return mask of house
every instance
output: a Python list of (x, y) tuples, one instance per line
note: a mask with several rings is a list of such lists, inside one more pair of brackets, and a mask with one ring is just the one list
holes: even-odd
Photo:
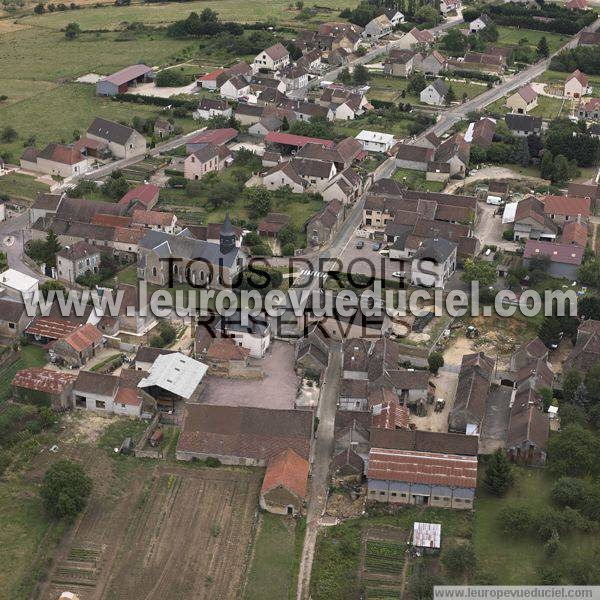
[(99, 248), (84, 241), (79, 241), (72, 245), (64, 247), (56, 254), (56, 259), (57, 279), (64, 281), (70, 284), (75, 284), (78, 278), (98, 274), (101, 266), (101, 254)]
[(290, 220), (289, 215), (280, 213), (269, 213), (264, 219), (259, 222), (257, 229), (259, 235), (273, 238), (277, 238), (280, 231), (287, 226)]
[(282, 71), (280, 76), (282, 81), (285, 85), (285, 91), (298, 90), (304, 88), (308, 85), (308, 72), (302, 65), (298, 65), (294, 66), (291, 66)]
[(434, 36), (427, 30), (420, 30), (415, 27), (403, 36), (395, 45), (397, 48), (404, 49), (411, 49), (416, 46), (427, 48), (434, 42)]
[(104, 339), (102, 333), (93, 325), (86, 323), (65, 336), (55, 341), (50, 348), (49, 353), (51, 361), (56, 363), (63, 364), (71, 367), (80, 368), (99, 353), (104, 346)]
[(363, 33), (363, 37), (366, 39), (377, 40), (389, 34), (393, 31), (394, 25), (385, 13), (374, 18), (366, 24)]
[(203, 354), (201, 358), (208, 366), (208, 373), (212, 375), (226, 377), (236, 377), (243, 376), (247, 373), (250, 351), (237, 345), (233, 339), (225, 338), (212, 340)]
[(329, 347), (330, 341), (328, 335), (324, 332), (319, 323), (315, 323), (309, 327), (297, 341), (295, 351), (295, 363), (296, 369), (305, 374), (313, 373), (318, 379), (327, 367), (329, 356)]
[(544, 213), (552, 219), (557, 225), (562, 225), (569, 221), (582, 221), (587, 222), (591, 213), (591, 202), (590, 198), (581, 198), (566, 196), (547, 195), (543, 196), (544, 208)]
[(155, 206), (158, 201), (161, 188), (154, 184), (141, 184), (130, 190), (119, 200), (119, 205), (125, 207), (127, 211), (134, 207), (150, 210)]
[(285, 161), (277, 164), (265, 172), (262, 176), (262, 184), (268, 189), (273, 190), (277, 190), (288, 186), (294, 193), (303, 193), (305, 185), (302, 179), (292, 165), (291, 161)]
[(296, 65), (302, 67), (310, 73), (316, 73), (320, 72), (322, 64), (321, 60), (322, 58), (322, 53), (319, 49), (315, 48), (305, 53), (296, 61)]
[(162, 354), (157, 357), (145, 377), (139, 380), (137, 387), (145, 391), (156, 400), (158, 410), (174, 410), (177, 401), (184, 400), (190, 400), (197, 392), (208, 369), (207, 365), (178, 352), (167, 354)]
[(485, 117), (473, 123), (470, 123), (469, 127), (465, 136), (465, 141), (472, 143), (483, 149), (487, 149), (491, 146), (496, 128), (496, 120)]
[(362, 145), (364, 150), (370, 152), (387, 153), (395, 143), (395, 137), (391, 134), (365, 130), (363, 130), (355, 136), (355, 139), (359, 141)]
[(422, 102), (429, 105), (443, 106), (446, 102), (446, 96), (449, 90), (448, 86), (442, 79), (437, 79), (421, 91), (420, 96), (421, 103)]
[[(245, 264), (245, 255), (236, 244), (236, 232), (225, 221), (221, 231), (219, 244), (195, 239), (189, 230), (185, 229), (175, 235), (159, 231), (149, 231), (139, 244), (138, 277), (158, 286), (168, 286), (171, 277), (175, 283), (187, 282), (194, 286), (211, 286), (229, 285)], [(173, 264), (170, 270), (168, 263), (170, 258)]]
[(130, 88), (142, 83), (146, 83), (154, 79), (153, 69), (147, 65), (141, 64), (137, 64), (125, 68), (99, 80), (96, 84), (96, 94), (103, 96), (114, 96), (127, 93)]
[(460, 133), (456, 133), (441, 143), (435, 152), (435, 162), (448, 163), (450, 166), (450, 175), (464, 177), (469, 164), (470, 154), (470, 145)]
[(56, 143), (50, 143), (44, 149), (39, 152), (33, 148), (27, 148), (21, 157), (20, 162), (21, 168), (63, 178), (67, 178), (83, 174), (89, 169), (88, 158), (72, 146)]
[(549, 431), (549, 418), (548, 413), (544, 412), (542, 404), (531, 401), (532, 392), (516, 393), (511, 407), (507, 434), (506, 449), (511, 460), (519, 464), (530, 466), (544, 466), (546, 462)]
[(415, 70), (420, 71), (426, 74), (431, 74), (436, 76), (447, 70), (447, 59), (435, 49), (433, 52), (421, 60), (415, 68)]
[(384, 13), (391, 23), (394, 28), (400, 24), (404, 22), (404, 15), (396, 8), (388, 8), (384, 10)]
[(584, 375), (593, 367), (600, 363), (600, 321), (591, 319), (585, 319), (578, 327), (575, 345), (567, 357), (564, 362), (563, 370), (571, 369), (575, 369)]
[(223, 83), (220, 87), (220, 96), (223, 98), (236, 101), (248, 95), (250, 90), (250, 85), (247, 79), (241, 75), (235, 75)]
[(300, 178), (306, 183), (307, 189), (322, 193), (326, 188), (337, 172), (334, 162), (329, 161), (308, 159), (295, 157), (291, 161), (293, 168)]
[(263, 358), (270, 346), (271, 336), (271, 328), (266, 316), (261, 314), (253, 315), (248, 315), (238, 311), (229, 316), (222, 316), (215, 322), (213, 330), (215, 334), (225, 338), (229, 338), (233, 340), (238, 347), (248, 350), (250, 357), (255, 358)]
[(268, 133), (278, 131), (282, 128), (283, 122), (280, 118), (273, 114), (261, 118), (258, 122), (249, 127), (248, 132), (251, 135), (259, 137), (265, 137)]
[(217, 146), (211, 142), (203, 145), (200, 149), (196, 150), (185, 159), (184, 164), (184, 177), (189, 180), (200, 180), (206, 173), (223, 170), (231, 156), (231, 151), (225, 146)]
[(230, 118), (233, 114), (232, 108), (228, 104), (227, 100), (223, 99), (211, 98), (204, 97), (201, 100), (197, 109), (193, 113), (193, 119), (199, 119), (208, 120), (214, 117)]
[(133, 211), (132, 220), (132, 224), (134, 227), (138, 227), (155, 230), (156, 231), (163, 231), (170, 234), (176, 233), (177, 216), (173, 213), (158, 211), (146, 211), (137, 209)]
[(477, 481), (477, 457), (429, 452), (420, 452), (372, 447), (369, 453), (367, 474), (368, 482), (367, 498), (374, 501), (404, 504), (424, 505), (448, 508), (472, 509)]
[(254, 58), (254, 65), (260, 69), (266, 69), (272, 71), (277, 71), (288, 65), (290, 61), (289, 51), (280, 42), (263, 51)]
[(568, 98), (579, 98), (586, 94), (588, 89), (588, 77), (578, 69), (577, 69), (566, 78), (564, 86), (564, 96)]
[(492, 54), (473, 52), (466, 52), (463, 61), (453, 61), (452, 65), (457, 69), (478, 72), (485, 72), (497, 74), (501, 73), (506, 67), (504, 56), (499, 54)]
[(111, 153), (117, 158), (130, 158), (146, 154), (146, 140), (143, 135), (138, 132), (133, 128), (98, 117), (96, 117), (86, 132), (87, 137), (103, 142), (107, 145)]
[(350, 169), (346, 169), (340, 173), (334, 178), (326, 189), (322, 192), (323, 200), (327, 202), (338, 200), (344, 204), (350, 204), (357, 200), (363, 190), (361, 177), (356, 173)]
[(391, 49), (383, 65), (383, 72), (385, 75), (401, 77), (408, 77), (415, 69), (421, 56), (416, 51), (408, 49)]
[(7, 339), (14, 339), (20, 337), (31, 322), (32, 318), (28, 316), (25, 306), (22, 300), (8, 296), (0, 297), (0, 337)]
[(308, 243), (314, 246), (319, 246), (330, 240), (337, 231), (342, 223), (344, 215), (343, 204), (338, 200), (333, 200), (329, 202), (319, 211), (308, 220), (305, 225)]
[(577, 279), (577, 271), (582, 262), (585, 248), (571, 244), (554, 243), (530, 239), (526, 242), (523, 257), (523, 262), (525, 266), (529, 266), (532, 260), (548, 260), (549, 264), (547, 268), (547, 272), (554, 277), (565, 278), (573, 280)]
[(169, 137), (174, 134), (175, 128), (174, 124), (164, 119), (157, 118), (154, 124), (153, 131), (155, 136), (159, 139), (164, 139)]
[(525, 114), (536, 107), (538, 103), (538, 93), (528, 84), (519, 89), (518, 91), (508, 97), (506, 102), (506, 106), (511, 109), (513, 113), (521, 114)]
[(413, 170), (426, 171), (428, 165), (434, 158), (435, 152), (432, 148), (426, 147), (414, 146), (410, 144), (397, 144), (394, 148), (396, 153), (395, 155), (396, 163), (399, 168), (404, 168)]
[(542, 117), (534, 117), (522, 114), (505, 114), (505, 120), (506, 124), (511, 133), (518, 136), (523, 137), (531, 135), (535, 135), (539, 136), (541, 134), (542, 126)]
[(224, 465), (268, 466), (269, 461), (290, 449), (303, 459), (308, 460), (310, 449), (310, 442), (313, 432), (313, 412), (309, 410), (287, 410), (196, 404), (186, 404), (184, 420), (176, 451), (177, 460), (205, 459), (209, 457), (217, 458)]
[(75, 374), (35, 367), (18, 370), (11, 383), (16, 401), (42, 406), (50, 406), (53, 410), (62, 411), (72, 407), (72, 392), (74, 383), (77, 378)]
[(307, 493), (309, 464), (307, 460), (289, 448), (273, 457), (268, 462), (260, 492), (259, 503), (262, 509), (273, 513), (293, 516), (302, 514)]
[(495, 360), (480, 352), (463, 356), (459, 374), (454, 406), (448, 417), (449, 432), (479, 436), (481, 432), (481, 426), (486, 412), (487, 400), (495, 368)]
[(549, 241), (555, 241), (558, 234), (558, 226), (544, 211), (544, 203), (532, 196), (530, 196), (518, 202), (516, 208), (513, 230), (515, 241), (524, 241), (529, 239)]
[(412, 258), (411, 269), (411, 283), (418, 286), (444, 288), (448, 280), (452, 275), (456, 268), (457, 256), (457, 245), (444, 238), (434, 238), (424, 241)]
[(31, 301), (38, 292), (38, 280), (15, 269), (10, 268), (0, 274), (0, 292), (4, 292), (7, 295), (20, 301)]
[(440, 13), (446, 18), (449, 13), (458, 11), (462, 5), (461, 0), (441, 0), (440, 5)]
[(592, 120), (596, 121), (600, 120), (600, 98), (592, 98), (586, 102), (579, 105), (579, 117), (583, 119)]
[(492, 25), (493, 23), (492, 19), (485, 13), (473, 21), (469, 25), (469, 33), (476, 33), (480, 31), (486, 27)]
[(545, 362), (548, 360), (548, 356), (549, 350), (539, 337), (535, 337), (524, 343), (511, 355), (510, 364), (510, 371), (518, 371), (533, 363), (541, 360)]

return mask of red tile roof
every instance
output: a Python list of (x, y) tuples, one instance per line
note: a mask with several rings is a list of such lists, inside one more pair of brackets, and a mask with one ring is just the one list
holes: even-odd
[(225, 69), (220, 68), (222, 69), (217, 69), (213, 71), (199, 77), (198, 76), (198, 81), (210, 81), (215, 80), (219, 77), (218, 76), (225, 72)]
[(573, 244), (562, 244), (533, 240), (528, 240), (525, 245), (524, 254), (524, 259), (538, 258), (546, 256), (553, 262), (575, 265), (580, 265), (582, 261), (584, 252), (584, 248)]
[(583, 217), (589, 217), (590, 213), (590, 206), (591, 202), (589, 198), (583, 198), (568, 196), (563, 196), (548, 195), (540, 199), (544, 202), (544, 213), (552, 215), (571, 216), (575, 217), (579, 215)]
[(66, 336), (78, 328), (79, 324), (64, 320), (56, 319), (49, 317), (39, 317), (24, 331), (28, 334), (42, 337), (50, 339), (59, 339)]
[(192, 144), (211, 143), (217, 145), (217, 146), (222, 145), (236, 138), (238, 134), (237, 130), (233, 128), (222, 128), (216, 129), (205, 130), (187, 141), (187, 144)]
[(250, 355), (250, 350), (237, 346), (234, 340), (230, 338), (223, 338), (219, 339), (214, 339), (206, 355), (207, 360), (244, 360)]
[(278, 487), (282, 487), (290, 491), (298, 497), (303, 498), (306, 496), (309, 467), (308, 461), (303, 458), (291, 449), (287, 450), (275, 456), (269, 460), (265, 474), (260, 494), (264, 494)]
[(582, 87), (586, 88), (588, 84), (588, 77), (578, 69), (577, 69), (567, 77), (566, 82), (568, 82), (572, 79), (576, 79), (580, 84)]
[(373, 479), (398, 481), (419, 484), (440, 485), (467, 488), (475, 488), (477, 479), (477, 457), (387, 449), (372, 448), (369, 457), (367, 477)]
[(12, 385), (14, 386), (51, 394), (59, 394), (73, 384), (77, 377), (75, 374), (34, 367), (20, 370), (16, 373), (12, 381)]
[(160, 191), (160, 187), (153, 184), (143, 184), (136, 187), (126, 193), (119, 202), (120, 205), (127, 205), (133, 201), (138, 201), (146, 206), (150, 205), (157, 197)]
[(561, 237), (561, 242), (567, 244), (576, 244), (585, 247), (587, 243), (588, 230), (587, 225), (573, 221), (567, 223), (564, 225)]
[(116, 404), (123, 404), (131, 406), (140, 406), (142, 402), (141, 394), (136, 389), (124, 387), (119, 387), (118, 391), (115, 397), (114, 402)]
[(309, 137), (280, 132), (269, 132), (265, 137), (265, 141), (269, 143), (275, 143), (297, 147), (301, 147), (309, 143), (313, 143), (323, 145), (328, 148), (334, 148), (334, 141)]
[(63, 338), (63, 340), (79, 353), (101, 340), (103, 336), (101, 332), (94, 326), (88, 323), (73, 331)]
[(131, 223), (131, 217), (115, 215), (101, 214), (95, 214), (92, 218), (91, 223), (95, 225), (101, 225), (111, 227), (128, 227)]
[(138, 210), (137, 209), (133, 211), (133, 224), (148, 225), (157, 225), (168, 226), (173, 223), (174, 214), (166, 212)]

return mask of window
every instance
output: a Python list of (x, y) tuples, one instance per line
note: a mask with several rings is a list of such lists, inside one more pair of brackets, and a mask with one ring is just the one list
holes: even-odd
[(16, 328), (16, 324), (11, 322), (9, 322), (8, 325), (10, 329), (14, 329)]
[(391, 496), (396, 497), (397, 495), (397, 493), (395, 492), (393, 492), (392, 491)]
[(106, 405), (105, 401), (96, 400), (95, 403), (95, 407), (98, 409), (104, 409), (106, 408), (105, 403)]
[(385, 495), (385, 491), (380, 491), (380, 495), (383, 496)]

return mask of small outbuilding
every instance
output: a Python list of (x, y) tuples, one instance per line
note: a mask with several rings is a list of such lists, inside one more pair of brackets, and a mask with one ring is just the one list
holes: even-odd
[(417, 552), (430, 553), (439, 553), (441, 546), (441, 524), (433, 523), (429, 523), (415, 522), (413, 528), (413, 533), (412, 544)]

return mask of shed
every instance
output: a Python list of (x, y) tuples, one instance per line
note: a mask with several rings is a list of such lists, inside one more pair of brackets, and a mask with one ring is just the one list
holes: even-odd
[(413, 531), (413, 537), (412, 546), (418, 549), (438, 551), (441, 547), (441, 524), (433, 523), (414, 522)]

